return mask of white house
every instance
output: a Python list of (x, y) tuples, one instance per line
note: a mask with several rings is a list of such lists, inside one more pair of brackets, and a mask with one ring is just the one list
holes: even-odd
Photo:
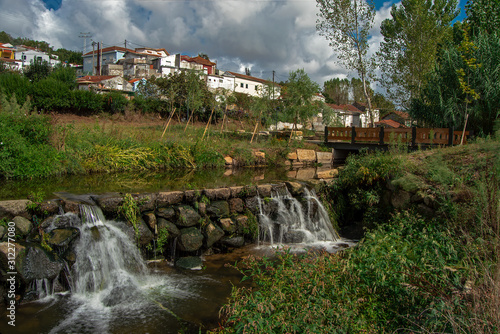
[(23, 46), (16, 47), (15, 59), (21, 63), (21, 67), (23, 68), (35, 62), (42, 62), (47, 61), (52, 67), (60, 63), (55, 54), (50, 56), (46, 53), (35, 49)]
[(232, 92), (235, 90), (235, 76), (228, 72), (224, 72), (217, 75), (215, 74), (207, 75), (207, 86), (210, 90), (214, 91), (221, 90), (221, 89), (228, 90)]
[(264, 90), (267, 85), (273, 90), (271, 93), (273, 99), (277, 99), (280, 95), (280, 86), (277, 84), (270, 81), (250, 76), (228, 71), (227, 73), (232, 74), (235, 78), (235, 92), (242, 93), (253, 96), (261, 96), (263, 88)]

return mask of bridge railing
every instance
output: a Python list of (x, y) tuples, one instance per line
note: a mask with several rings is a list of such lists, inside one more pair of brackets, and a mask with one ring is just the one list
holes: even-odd
[[(353, 144), (358, 143), (372, 143), (376, 142), (381, 145), (400, 142), (405, 143), (411, 146), (415, 146), (419, 144), (434, 145), (457, 145), (461, 143), (462, 131), (455, 131), (451, 128), (415, 128), (417, 127), (396, 129), (376, 128), (346, 127), (325, 127), (325, 143), (329, 142), (338, 141), (344, 142), (348, 141)], [(465, 145), (470, 132), (466, 131), (463, 142)]]

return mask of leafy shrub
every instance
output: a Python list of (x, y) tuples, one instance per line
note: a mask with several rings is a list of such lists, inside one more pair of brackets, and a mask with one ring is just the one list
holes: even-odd
[(104, 111), (112, 113), (122, 113), (125, 111), (125, 107), (129, 104), (129, 101), (122, 93), (118, 92), (112, 92), (101, 95), (104, 102)]
[(302, 255), (294, 255), (285, 250), (278, 253), (274, 259), (249, 257), (238, 266), (247, 279), (252, 279), (257, 289), (240, 288), (232, 291), (232, 304), (225, 306), (226, 326), (221, 332), (288, 333), (296, 332), (313, 333), (373, 333), (392, 332), (402, 329), (406, 332), (418, 331), (424, 328), (432, 332), (450, 332), (451, 326), (444, 311), (454, 305), (463, 297), (463, 279), (467, 273), (463, 265), (463, 254), (458, 243), (451, 238), (449, 232), (439, 224), (430, 224), (412, 215), (396, 215), (392, 221), (367, 234), (365, 239), (356, 247), (335, 255), (324, 252), (312, 252)]

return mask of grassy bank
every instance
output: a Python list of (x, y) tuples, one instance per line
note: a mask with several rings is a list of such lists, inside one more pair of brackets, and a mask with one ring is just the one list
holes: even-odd
[[(3, 99), (0, 114), (0, 178), (32, 178), (66, 174), (83, 174), (87, 173), (153, 170), (181, 168), (203, 168), (224, 167), (224, 156), (228, 155), (237, 160), (240, 165), (254, 165), (260, 163), (253, 151), (261, 151), (266, 153), (266, 164), (271, 165), (283, 162), (286, 155), (293, 148), (304, 146), (301, 142), (292, 141), (290, 145), (286, 141), (255, 139), (251, 145), (248, 133), (254, 128), (252, 124), (230, 120), (229, 125), (224, 132), (220, 131), (221, 124), (211, 124), (205, 132), (205, 124), (188, 125), (174, 120), (164, 133), (165, 120), (156, 116), (130, 112), (112, 115), (102, 114), (90, 117), (68, 117), (68, 115), (46, 115), (30, 112), (29, 103), (20, 107), (15, 100), (9, 101)], [(247, 130), (247, 135), (241, 135), (237, 130)]]
[[(258, 259), (251, 257), (238, 265), (246, 279), (252, 279), (255, 285), (253, 289), (234, 289), (230, 302), (223, 310), (225, 322), (218, 332), (229, 333), (389, 333), (397, 332), (428, 333), (440, 332), (452, 333), (497, 333), (500, 329), (500, 245), (499, 241), (500, 213), (500, 144), (498, 140), (485, 140), (466, 146), (418, 152), (409, 155), (400, 153), (395, 147), (390, 153), (359, 156), (349, 159), (337, 182), (325, 188), (322, 193), (329, 201), (338, 226), (343, 229), (354, 223), (365, 233), (356, 247), (334, 254), (317, 252), (296, 256), (283, 251), (274, 259)], [(397, 211), (388, 200), (386, 194), (389, 189), (415, 192), (432, 201), (434, 210), (430, 216), (421, 215), (415, 203)]]

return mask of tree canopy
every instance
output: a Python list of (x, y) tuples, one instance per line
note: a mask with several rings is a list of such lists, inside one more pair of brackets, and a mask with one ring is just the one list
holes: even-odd
[(391, 12), (391, 18), (384, 20), (381, 25), (381, 32), (384, 37), (378, 55), (382, 75), (380, 79), (381, 84), (387, 91), (391, 99), (403, 107), (407, 107), (410, 100), (418, 96), (426, 82), (426, 75), (431, 70), (435, 63), (438, 47), (451, 33), (450, 25), (459, 13), (457, 0), (402, 0), (399, 6), (393, 5)]

